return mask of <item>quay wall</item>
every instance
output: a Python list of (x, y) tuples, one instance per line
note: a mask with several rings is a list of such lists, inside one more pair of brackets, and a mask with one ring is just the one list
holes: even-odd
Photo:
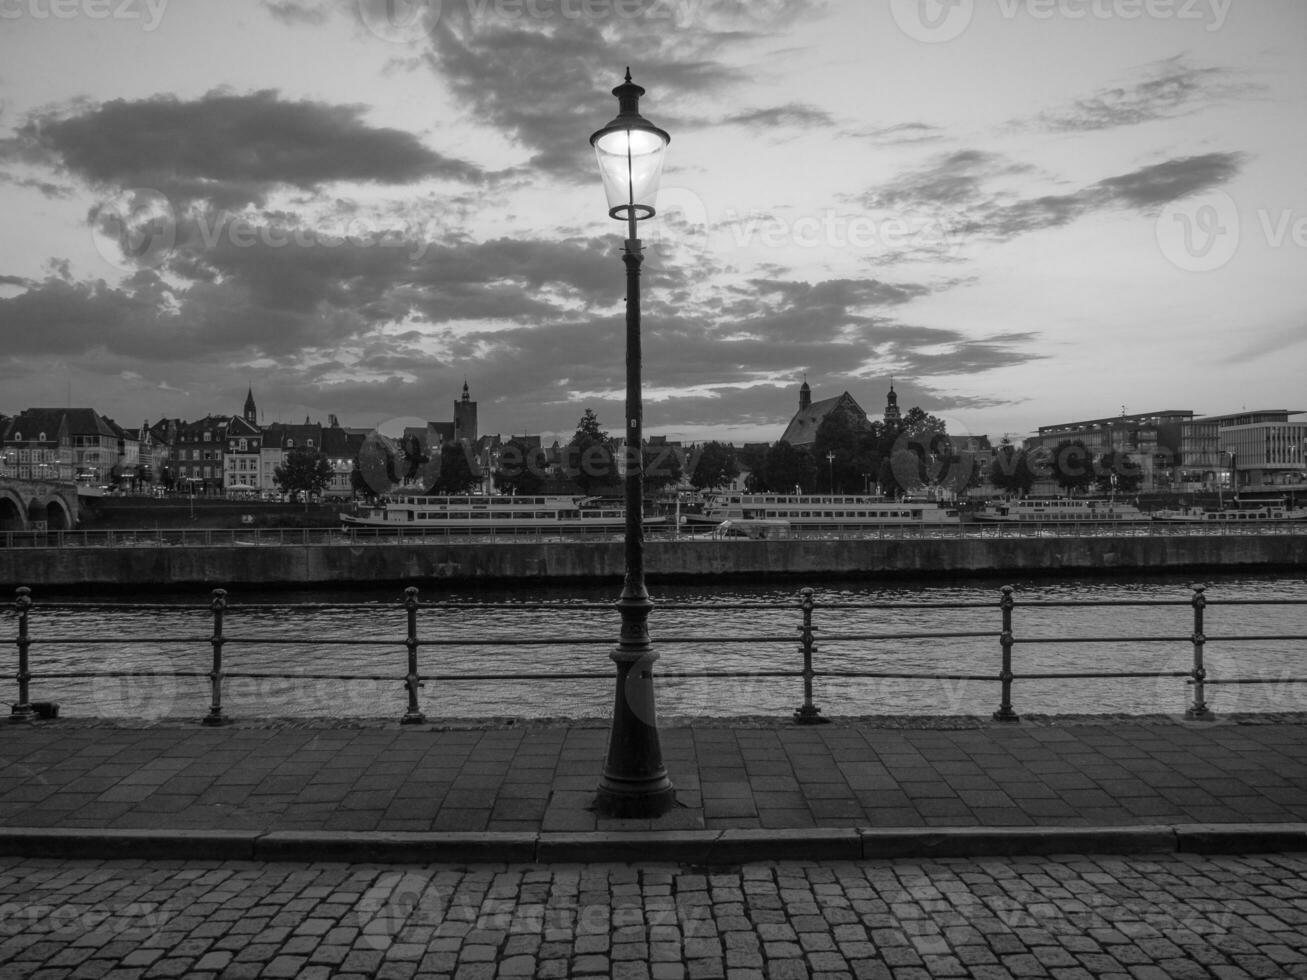
[[(307, 544), (303, 545), (14, 548), (0, 549), (0, 583), (10, 593), (15, 586), (134, 588), (151, 585), (189, 587), (280, 586), (393, 582), (441, 587), (565, 580), (621, 580), (625, 566), (621, 541), (544, 542), (503, 540), (484, 543), (371, 544)], [(1202, 571), (1246, 569), (1293, 572), (1307, 569), (1307, 533), (1251, 534), (1060, 537), (986, 537), (760, 541), (650, 540), (645, 543), (646, 571), (651, 580), (676, 581), (714, 578), (795, 580), (837, 577), (926, 578), (932, 575), (972, 576)]]

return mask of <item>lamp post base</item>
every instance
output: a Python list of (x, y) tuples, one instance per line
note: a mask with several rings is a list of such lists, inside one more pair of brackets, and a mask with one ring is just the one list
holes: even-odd
[(650, 650), (635, 652), (619, 650), (610, 655), (617, 665), (615, 706), (607, 762), (597, 789), (594, 807), (600, 815), (617, 818), (653, 818), (667, 813), (675, 804), (675, 792), (662, 762), (654, 709), (652, 666), (658, 655)]

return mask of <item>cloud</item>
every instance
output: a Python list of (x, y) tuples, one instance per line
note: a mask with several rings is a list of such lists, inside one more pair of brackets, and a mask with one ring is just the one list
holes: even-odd
[(1169, 203), (1221, 185), (1237, 176), (1245, 161), (1244, 153), (1220, 152), (1170, 159), (1107, 178), (1066, 193), (1020, 196), (1028, 181), (1039, 175), (1034, 168), (994, 153), (967, 150), (945, 156), (931, 165), (866, 193), (861, 200), (869, 208), (908, 210), (946, 207), (953, 210), (953, 234), (1006, 240), (1035, 231), (1064, 226), (1088, 214), (1115, 208), (1151, 213)]
[[(758, 3), (679, 4), (665, 0), (637, 0), (633, 3), (573, 4), (540, 0), (537, 4), (509, 5), (444, 4), (428, 35), (430, 65), (460, 101), (485, 122), (518, 143), (527, 157), (521, 166), (573, 181), (588, 175), (591, 165), (586, 136), (614, 116), (616, 107), (607, 92), (621, 81), (623, 70), (630, 62), (635, 81), (649, 89), (648, 116), (669, 130), (710, 124), (683, 110), (684, 103), (748, 80), (749, 73), (731, 66), (727, 54), (774, 35), (796, 20), (820, 15), (820, 0), (768, 0)], [(796, 109), (787, 123), (811, 124), (813, 110)], [(638, 51), (638, 63), (620, 52)], [(365, 7), (364, 18), (378, 16)]]
[(834, 124), (832, 117), (826, 111), (810, 105), (792, 103), (786, 105), (763, 109), (754, 109), (724, 117), (719, 124), (726, 125), (736, 125), (763, 130), (783, 128), (805, 128), (828, 127)]
[(1266, 87), (1246, 80), (1242, 71), (1219, 67), (1197, 67), (1187, 63), (1183, 55), (1147, 65), (1140, 73), (1145, 77), (1126, 85), (1109, 87), (1060, 107), (1047, 110), (1024, 124), (1034, 128), (1063, 132), (1087, 132), (1142, 124), (1189, 114), (1232, 99), (1242, 99), (1260, 94)]
[(945, 131), (936, 126), (920, 122), (909, 122), (881, 128), (857, 132), (849, 134), (882, 145), (908, 145), (939, 141), (945, 137)]
[(19, 129), (17, 139), (4, 146), (5, 156), (28, 162), (40, 159), (95, 186), (113, 188), (153, 188), (181, 208), (196, 200), (227, 209), (262, 203), (273, 189), (286, 187), (310, 190), (335, 181), (405, 184), (430, 178), (475, 182), (484, 176), (474, 166), (428, 149), (414, 135), (395, 129), (368, 126), (362, 119), (366, 107), (283, 100), (273, 90), (241, 95), (215, 91), (189, 102), (171, 96), (70, 107), (33, 116)]
[(320, 4), (315, 5), (297, 0), (263, 0), (264, 6), (274, 18), (288, 25), (319, 25), (325, 22), (330, 14), (330, 9)]

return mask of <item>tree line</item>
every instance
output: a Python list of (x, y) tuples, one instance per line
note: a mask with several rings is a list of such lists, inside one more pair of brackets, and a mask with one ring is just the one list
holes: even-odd
[[(958, 448), (939, 418), (913, 406), (898, 422), (873, 421), (838, 408), (822, 420), (809, 447), (780, 442), (740, 447), (714, 440), (689, 449), (654, 444), (641, 446), (639, 462), (647, 495), (687, 483), (699, 491), (726, 488), (746, 470), (745, 491), (759, 493), (874, 493), (894, 497), (940, 488), (958, 494), (987, 480), (998, 489), (1015, 494), (1028, 493), (1037, 480), (1052, 479), (1066, 491), (1136, 492), (1143, 478), (1137, 459), (1122, 453), (1092, 454), (1080, 440), (1067, 440), (1052, 449), (1023, 450), (1005, 440), (993, 454)], [(523, 495), (579, 492), (586, 495), (621, 495), (623, 476), (637, 462), (632, 451), (603, 429), (595, 412), (587, 407), (555, 465), (543, 448), (514, 438), (501, 446), (492, 479), (496, 492)], [(452, 442), (431, 451), (413, 434), (393, 440), (374, 431), (365, 440), (351, 475), (351, 489), (360, 494), (380, 494), (407, 483), (433, 494), (465, 494), (481, 486), (483, 475), (470, 447)], [(325, 454), (303, 447), (291, 450), (274, 474), (278, 487), (291, 494), (321, 494), (333, 475)]]

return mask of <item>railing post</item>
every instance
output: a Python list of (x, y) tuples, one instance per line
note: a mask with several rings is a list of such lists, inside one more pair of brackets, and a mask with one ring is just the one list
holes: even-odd
[(16, 677), (18, 684), (18, 702), (12, 708), (10, 721), (14, 723), (31, 723), (34, 719), (35, 712), (30, 703), (29, 639), (29, 613), (32, 602), (29, 587), (17, 587), (15, 605), (18, 617), (18, 631), (16, 640), (18, 651), (18, 667)]
[(812, 624), (812, 614), (814, 606), (814, 589), (805, 587), (801, 592), (800, 606), (803, 617), (802, 625), (798, 627), (802, 643), (799, 649), (803, 656), (803, 670), (804, 702), (794, 713), (794, 720), (797, 724), (806, 725), (828, 723), (829, 719), (821, 717), (820, 711), (813, 703), (813, 654), (816, 650), (814, 639), (815, 629)]
[(1013, 710), (1011, 696), (1012, 683), (1014, 676), (1012, 670), (1012, 649), (1014, 642), (1012, 627), (1012, 611), (1015, 604), (1013, 586), (1002, 586), (1000, 605), (1002, 621), (1000, 640), (1002, 651), (1002, 660), (999, 678), (1001, 682), (1001, 705), (992, 717), (997, 721), (1008, 722), (1019, 722), (1019, 715)]
[(410, 586), (405, 589), (405, 606), (407, 614), (407, 635), (405, 643), (408, 655), (408, 670), (405, 683), (408, 696), (408, 705), (406, 713), (401, 720), (401, 724), (421, 724), (427, 720), (420, 710), (418, 702), (418, 688), (423, 685), (418, 673), (417, 654), (418, 647), (417, 628), (417, 614), (419, 606), (417, 587)]
[(202, 723), (207, 726), (219, 726), (228, 723), (222, 712), (222, 649), (225, 642), (223, 634), (223, 623), (227, 592), (223, 589), (214, 589), (210, 607), (213, 615), (212, 656), (212, 667), (209, 675), (211, 683), (211, 708)]
[(1194, 689), (1194, 699), (1192, 705), (1186, 710), (1185, 717), (1190, 720), (1211, 720), (1213, 715), (1205, 700), (1205, 684), (1206, 672), (1204, 662), (1205, 633), (1204, 632), (1205, 586), (1196, 585), (1191, 587), (1194, 593), (1191, 602), (1194, 613), (1192, 642), (1193, 646), (1193, 667), (1192, 674)]

